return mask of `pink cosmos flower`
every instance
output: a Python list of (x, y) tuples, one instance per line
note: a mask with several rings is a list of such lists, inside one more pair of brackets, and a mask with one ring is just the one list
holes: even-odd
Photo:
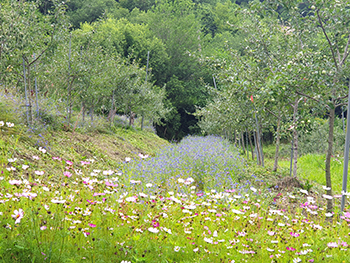
[(106, 186), (118, 187), (118, 184), (114, 184), (108, 181), (105, 182)]
[(107, 195), (105, 193), (94, 193), (93, 196), (100, 196)]
[(301, 235), (297, 233), (290, 232), (290, 235), (294, 237), (299, 237)]
[(9, 183), (12, 185), (19, 185), (23, 182), (20, 180), (9, 180)]
[(96, 225), (91, 223), (87, 224), (91, 227), (96, 227)]
[(276, 232), (270, 231), (266, 232), (269, 234), (267, 235), (273, 236), (275, 233)]
[(338, 243), (335, 242), (331, 242), (326, 245), (331, 248), (335, 248), (338, 247)]
[(152, 220), (152, 226), (155, 228), (159, 227), (159, 222), (155, 221), (157, 220)]
[(71, 173), (67, 171), (66, 171), (62, 174), (65, 176), (69, 178), (72, 176), (72, 173)]
[(20, 222), (24, 215), (24, 211), (21, 209), (17, 209), (19, 210), (14, 210), (14, 214), (10, 216), (12, 216), (16, 221), (15, 222), (15, 224), (21, 223)]
[(71, 166), (72, 164), (73, 166), (73, 162), (72, 162), (68, 160), (67, 159), (66, 163)]
[(41, 226), (40, 229), (43, 230), (47, 229), (47, 227), (45, 226)]
[(344, 247), (348, 247), (348, 246), (347, 242), (343, 241), (342, 240), (341, 245)]
[(287, 250), (291, 251), (295, 251), (296, 249), (292, 247), (286, 247)]

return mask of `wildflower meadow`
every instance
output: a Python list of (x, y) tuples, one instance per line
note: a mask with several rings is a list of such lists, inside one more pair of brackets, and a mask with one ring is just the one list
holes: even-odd
[[(348, 254), (350, 211), (342, 215), (326, 213), (325, 199), (333, 199), (338, 202), (338, 196), (331, 196), (302, 189), (292, 189), (284, 190), (272, 187), (266, 178), (252, 174), (246, 161), (229, 142), (214, 136), (201, 137), (187, 137), (179, 143), (164, 147), (154, 157), (140, 153), (137, 158), (127, 158), (117, 167), (96, 168), (98, 160), (94, 158), (79, 160), (67, 160), (59, 156), (52, 156), (50, 150), (40, 146), (30, 160), (11, 155), (11, 145), (2, 153), (5, 160), (1, 167), (0, 188), (0, 262), (236, 262), (350, 262)], [(16, 128), (13, 123), (0, 121), (1, 131), (6, 132)], [(53, 173), (45, 168), (48, 162), (62, 171)]]

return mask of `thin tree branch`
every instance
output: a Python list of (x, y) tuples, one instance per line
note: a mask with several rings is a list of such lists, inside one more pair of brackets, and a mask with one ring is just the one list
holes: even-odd
[(320, 25), (325, 36), (329, 44), (333, 58), (335, 65), (337, 70), (339, 70), (338, 64), (334, 53), (333, 46), (326, 32), (321, 18), (319, 14), (319, 9), (316, 10), (316, 11)]
[(336, 100), (340, 100), (344, 99), (348, 97), (348, 95), (344, 95), (344, 96), (336, 98)]
[(346, 47), (345, 46), (343, 57), (340, 63), (340, 67), (342, 66), (348, 56), (350, 52), (348, 50), (350, 43), (350, 34), (349, 36)]
[[(299, 91), (296, 91), (297, 94), (308, 98), (316, 102), (321, 103), (322, 103), (321, 101), (306, 94)], [(329, 111), (330, 107), (326, 104), (324, 104)]]
[(265, 108), (269, 113), (277, 118), (278, 118), (278, 116), (266, 107)]
[(346, 102), (344, 103), (336, 104), (335, 107), (343, 106), (349, 104)]

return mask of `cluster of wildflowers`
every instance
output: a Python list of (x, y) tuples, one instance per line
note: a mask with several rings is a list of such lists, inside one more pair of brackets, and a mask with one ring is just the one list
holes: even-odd
[[(23, 163), (19, 158), (8, 158), (7, 168), (16, 166), (18, 177), (14, 177), (12, 172), (1, 178), (0, 205), (2, 228), (14, 242), (29, 242), (38, 238), (40, 254), (35, 256), (43, 262), (48, 255), (52, 255), (52, 246), (57, 245), (52, 260), (59, 260), (59, 250), (67, 251), (67, 256), (76, 261), (92, 258), (96, 261), (125, 262), (134, 262), (134, 258), (143, 258), (147, 262), (176, 261), (192, 261), (217, 262), (218, 258), (225, 262), (239, 262), (243, 259), (249, 262), (317, 262), (328, 256), (335, 262), (340, 262), (348, 257), (350, 213), (346, 212), (341, 217), (341, 224), (333, 223), (335, 227), (324, 227), (324, 220), (327, 216), (323, 204), (319, 202), (306, 191), (297, 192), (287, 195), (280, 193), (271, 193), (263, 188), (263, 183), (254, 176), (238, 181), (237, 177), (241, 176), (242, 170), (241, 157), (227, 148), (225, 142), (215, 137), (200, 138), (196, 136), (165, 150), (155, 157), (147, 157), (142, 154), (134, 160), (126, 160), (122, 170), (114, 170), (111, 166), (103, 170), (96, 170), (94, 160), (65, 160), (60, 157), (53, 157), (48, 159), (61, 167), (63, 171), (53, 177), (45, 168)], [(284, 199), (296, 200), (298, 204), (294, 214), (278, 206), (277, 201)], [(214, 183), (208, 183), (199, 181), (211, 179)], [(48, 154), (41, 147), (40, 154)], [(157, 173), (157, 169), (167, 174)]]

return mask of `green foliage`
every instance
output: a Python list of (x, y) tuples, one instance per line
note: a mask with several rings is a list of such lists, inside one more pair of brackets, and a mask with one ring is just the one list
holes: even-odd
[[(302, 155), (309, 154), (322, 154), (326, 152), (327, 146), (327, 141), (323, 138), (326, 138), (328, 133), (329, 127), (327, 120), (318, 118), (312, 120), (310, 130), (305, 130), (300, 133), (300, 146), (299, 144), (300, 149), (299, 153)], [(343, 152), (345, 143), (345, 132), (343, 131), (343, 127), (342, 120), (338, 118), (335, 119), (334, 137), (333, 152), (336, 153)]]
[(107, 12), (111, 12), (117, 8), (117, 2), (113, 0), (70, 0), (67, 4), (67, 14), (74, 29), (75, 28), (79, 28), (81, 24), (86, 23), (91, 23), (96, 21), (104, 16)]

